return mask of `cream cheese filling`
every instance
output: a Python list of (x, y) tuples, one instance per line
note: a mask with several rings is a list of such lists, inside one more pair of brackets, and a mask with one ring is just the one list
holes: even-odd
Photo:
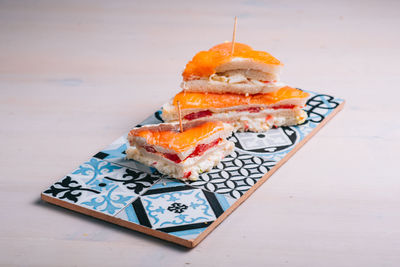
[(274, 87), (281, 87), (285, 86), (285, 84), (281, 82), (279, 82), (275, 80), (271, 80), (267, 79), (263, 80), (252, 78), (247, 77), (245, 74), (241, 73), (235, 73), (231, 75), (227, 75), (215, 73), (211, 75), (208, 79), (209, 82), (213, 84), (243, 84), (259, 86)]
[(136, 160), (146, 165), (155, 167), (160, 173), (179, 179), (197, 180), (199, 174), (210, 170), (220, 162), (225, 156), (230, 154), (233, 151), (234, 145), (231, 141), (223, 140), (220, 144), (208, 150), (201, 156), (190, 158), (181, 163), (177, 164), (159, 155), (145, 151), (134, 146), (129, 147), (126, 151), (127, 158)]

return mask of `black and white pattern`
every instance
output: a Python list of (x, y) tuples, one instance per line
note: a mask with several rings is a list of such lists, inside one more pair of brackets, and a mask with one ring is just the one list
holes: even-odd
[(44, 194), (48, 194), (54, 197), (56, 197), (60, 199), (65, 199), (75, 203), (78, 202), (79, 197), (82, 196), (83, 191), (84, 192), (90, 192), (95, 194), (99, 194), (100, 192), (96, 190), (91, 188), (87, 188), (82, 185), (77, 181), (73, 180), (70, 176), (66, 176), (63, 180), (54, 184), (48, 189), (43, 192)]
[(168, 206), (167, 210), (172, 212), (177, 213), (179, 214), (184, 212), (187, 208), (188, 210), (188, 206), (184, 204), (177, 202), (172, 203), (170, 206)]
[(125, 169), (125, 172), (122, 177), (125, 179), (120, 179), (109, 177), (104, 177), (105, 179), (112, 180), (112, 181), (122, 183), (122, 185), (126, 186), (127, 189), (132, 190), (137, 194), (139, 194), (145, 189), (150, 187), (157, 181), (161, 178), (161, 176), (158, 172), (154, 174), (149, 174), (141, 171), (128, 169)]
[(157, 174), (149, 174), (144, 172), (128, 169), (97, 158), (91, 158), (90, 160), (81, 164), (78, 168), (43, 192), (43, 193), (52, 197), (67, 201), (84, 207), (112, 215), (117, 213), (131, 201), (161, 179), (161, 175)]
[(304, 110), (308, 113), (308, 118), (304, 124), (309, 123), (307, 122), (320, 123), (330, 112), (330, 111), (338, 107), (338, 105), (344, 100), (340, 100), (329, 95), (323, 94), (317, 94), (308, 99), (306, 106)]
[(263, 159), (263, 158), (247, 154), (242, 154), (235, 150), (233, 153), (226, 157), (214, 168), (210, 171), (201, 175), (197, 181), (189, 182), (190, 185), (221, 194), (225, 194), (236, 199), (239, 198), (255, 184), (259, 179), (273, 167), (275, 166), (276, 162)]
[(256, 133), (250, 132), (242, 132), (234, 133), (229, 140), (235, 143), (235, 147), (245, 152), (264, 153), (276, 153), (285, 150), (290, 147), (296, 144), (298, 140), (298, 135), (295, 128), (284, 126), (283, 127), (275, 128), (269, 130), (265, 132)]

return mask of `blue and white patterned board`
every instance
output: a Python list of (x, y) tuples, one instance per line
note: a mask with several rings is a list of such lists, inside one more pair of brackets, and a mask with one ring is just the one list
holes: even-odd
[(111, 215), (115, 215), (147, 189), (160, 179), (160, 176), (137, 171), (116, 165), (106, 161), (95, 158), (91, 158), (90, 160), (82, 164), (75, 170), (54, 184), (42, 193), (83, 207), (89, 209)]
[[(43, 192), (41, 197), (46, 201), (62, 206), (167, 240), (189, 247), (194, 247), (231, 212), (252, 193), (246, 194), (251, 188), (257, 188), (270, 176), (265, 173), (271, 173), (283, 163), (283, 159), (300, 146), (343, 106), (344, 101), (331, 96), (309, 92), (311, 95), (305, 108), (308, 115), (307, 121), (301, 125), (277, 128), (261, 133), (235, 133), (229, 139), (235, 143), (235, 151), (209, 172), (202, 174), (196, 182), (183, 182), (162, 175), (155, 169), (132, 160), (125, 160), (125, 151), (128, 145), (125, 134)], [(161, 111), (157, 111), (139, 125), (161, 123)]]
[(164, 178), (154, 185), (143, 194), (137, 198), (121, 212), (116, 216), (119, 218), (182, 238), (187, 239), (194, 239), (227, 210), (236, 200), (220, 194), (210, 192), (206, 190), (188, 185), (180, 181), (167, 179)]

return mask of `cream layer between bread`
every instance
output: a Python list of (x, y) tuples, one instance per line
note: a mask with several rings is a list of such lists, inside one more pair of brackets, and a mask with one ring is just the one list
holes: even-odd
[(218, 73), (230, 71), (235, 70), (253, 70), (275, 75), (280, 75), (283, 65), (269, 64), (257, 61), (250, 58), (246, 58), (236, 57), (230, 61), (222, 64), (217, 67), (216, 66), (215, 72)]
[(227, 81), (220, 81), (204, 79), (185, 81), (181, 83), (181, 88), (186, 91), (197, 92), (227, 93), (246, 94), (271, 93), (278, 90), (287, 85), (281, 82), (275, 82), (265, 83), (260, 81), (254, 80), (247, 81), (238, 83), (231, 83)]
[[(233, 126), (234, 131), (249, 131), (258, 132), (265, 131), (269, 129), (274, 126), (278, 127), (283, 126), (297, 125), (303, 123), (307, 118), (307, 113), (299, 107), (288, 109), (265, 109), (255, 113), (250, 112), (246, 111), (230, 111), (226, 112), (214, 113), (210, 116), (208, 116), (196, 119), (194, 120), (207, 120), (205, 119), (219, 120), (229, 124)], [(173, 120), (178, 119), (173, 116), (164, 116), (165, 114), (163, 112), (163, 119), (167, 121), (170, 119)]]
[(272, 74), (253, 69), (236, 69), (234, 70), (230, 70), (215, 73), (208, 77), (199, 77), (184, 81), (180, 84), (183, 90), (197, 92), (205, 92), (226, 93), (228, 92), (242, 94), (248, 94), (267, 93), (275, 91), (286, 85), (279, 81), (279, 73)]
[(134, 146), (129, 147), (126, 151), (126, 157), (129, 159), (133, 159), (149, 166), (153, 166), (155, 168), (161, 173), (179, 179), (188, 179), (194, 181), (198, 179), (199, 174), (210, 170), (215, 166), (226, 156), (233, 152), (234, 145), (231, 141), (223, 140), (217, 145), (209, 149), (203, 154), (200, 156), (189, 158), (179, 163), (176, 163), (158, 154), (152, 153)]
[[(282, 106), (291, 106), (300, 107), (304, 106), (307, 100), (306, 98), (293, 98), (289, 99), (283, 100), (271, 105), (263, 105), (255, 104), (234, 106), (230, 107), (222, 108), (215, 108), (211, 107), (207, 108), (190, 108), (181, 110), (181, 115), (184, 120), (185, 116), (189, 114), (207, 110), (215, 114), (221, 113), (226, 114), (228, 113), (231, 114), (243, 112), (241, 110), (245, 110), (251, 108), (259, 108), (265, 111), (280, 110)], [(162, 108), (162, 117), (164, 121), (173, 122), (178, 120), (177, 108), (173, 105), (171, 100), (171, 102), (164, 104)], [(229, 113), (233, 111), (235, 113)]]
[(297, 125), (303, 123), (307, 118), (307, 113), (301, 109), (293, 110), (289, 112), (277, 114), (271, 118), (263, 117), (241, 116), (229, 122), (233, 126), (235, 130), (233, 131), (242, 132), (246, 131), (257, 132), (263, 132), (268, 130), (274, 127), (286, 126)]

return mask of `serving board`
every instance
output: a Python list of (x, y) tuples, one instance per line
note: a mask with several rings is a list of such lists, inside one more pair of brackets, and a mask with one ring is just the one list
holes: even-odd
[[(309, 116), (306, 122), (301, 125), (277, 128), (261, 133), (234, 133), (229, 139), (235, 143), (235, 151), (222, 160), (220, 164), (209, 172), (202, 174), (196, 182), (184, 182), (159, 174), (155, 169), (125, 158), (125, 150), (128, 145), (125, 134), (103, 150), (93, 156), (41, 193), (41, 198), (48, 202), (134, 230), (191, 248), (195, 247), (201, 241), (260, 186), (329, 120), (344, 106), (344, 100), (327, 95), (307, 91), (311, 95), (306, 105), (305, 109)], [(144, 121), (140, 125), (162, 122), (160, 109)]]

